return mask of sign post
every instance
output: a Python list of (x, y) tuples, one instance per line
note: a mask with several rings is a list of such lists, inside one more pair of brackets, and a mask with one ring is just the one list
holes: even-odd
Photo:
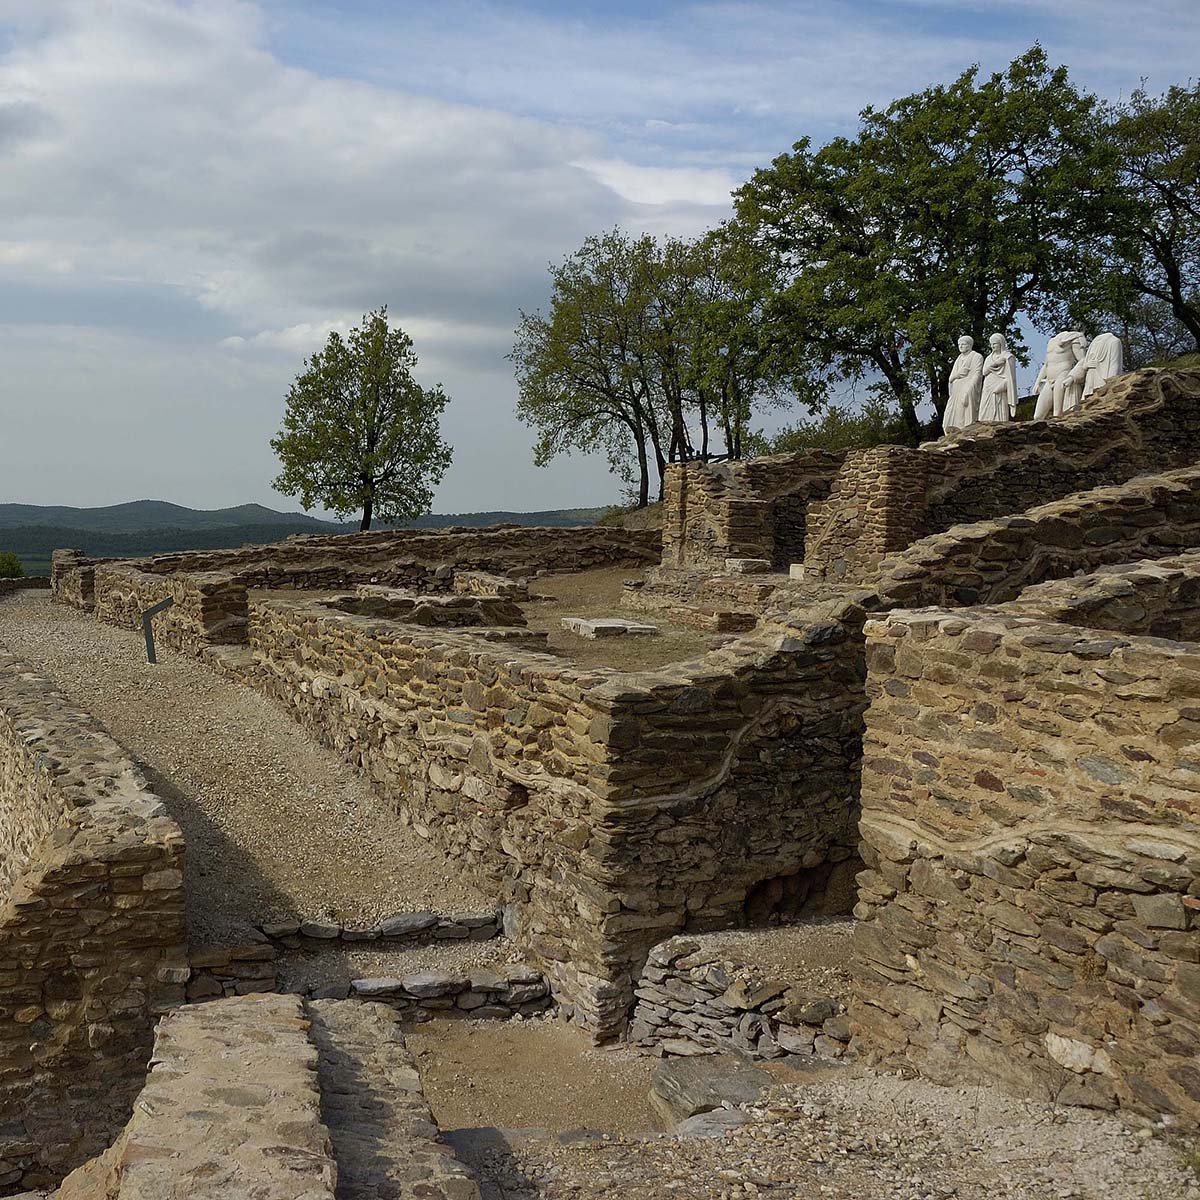
[(169, 609), (174, 603), (173, 598), (168, 597), (144, 611), (141, 615), (146, 644), (148, 663), (153, 664), (157, 663), (152, 627), (152, 618), (159, 613)]

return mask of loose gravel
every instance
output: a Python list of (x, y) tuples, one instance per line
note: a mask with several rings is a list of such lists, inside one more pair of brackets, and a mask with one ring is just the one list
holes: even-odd
[(390, 810), (346, 763), (321, 746), (275, 703), (222, 677), (190, 657), (160, 646), (157, 666), (148, 665), (141, 635), (101, 623), (74, 609), (51, 604), (46, 592), (26, 591), (0, 602), (0, 643), (55, 682), (67, 696), (94, 715), (142, 764), (185, 834), (189, 934), (194, 945), (221, 943), (240, 936), (249, 922), (321, 917), (366, 927), (396, 912), (430, 909), (442, 912), (480, 911), (496, 907)]

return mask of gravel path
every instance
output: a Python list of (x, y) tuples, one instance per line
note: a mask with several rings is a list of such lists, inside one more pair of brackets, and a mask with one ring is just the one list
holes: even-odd
[(371, 924), (391, 914), (410, 910), (478, 911), (495, 905), (471, 886), (431, 846), (400, 821), (349, 766), (321, 746), (273, 702), (218, 675), (194, 659), (162, 646), (157, 667), (147, 664), (141, 635), (104, 624), (74, 609), (51, 604), (47, 592), (26, 591), (0, 602), (0, 643), (53, 680), (67, 696), (92, 713), (143, 765), (185, 833), (189, 935), (196, 946), (226, 941), (250, 922), (324, 916), (346, 923)]
[(826, 1081), (780, 1087), (750, 1111), (751, 1123), (715, 1138), (629, 1137), (616, 1134), (583, 1142), (557, 1141), (546, 1135), (513, 1134), (462, 1139), (461, 1154), (480, 1175), (485, 1200), (599, 1200), (620, 1195), (624, 1200), (747, 1200), (757, 1198), (843, 1200), (1200, 1200), (1200, 1182), (1185, 1142), (1134, 1132), (1117, 1118), (1006, 1097), (989, 1088), (941, 1088), (926, 1082), (850, 1071)]

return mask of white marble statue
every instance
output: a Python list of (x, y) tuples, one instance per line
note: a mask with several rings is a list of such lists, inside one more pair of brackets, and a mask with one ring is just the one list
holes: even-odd
[(954, 363), (949, 378), (949, 398), (943, 417), (943, 429), (946, 434), (973, 424), (978, 418), (978, 410), (983, 378), (983, 356), (973, 349), (974, 343), (972, 337), (964, 336), (958, 339), (959, 354)]
[(1053, 336), (1048, 342), (1046, 356), (1034, 385), (1038, 398), (1034, 416), (1035, 421), (1061, 415), (1077, 407), (1084, 385), (1073, 378), (1074, 369), (1084, 357), (1087, 347), (1086, 340), (1079, 331), (1064, 331)]
[(1113, 333), (1100, 333), (1088, 345), (1085, 355), (1072, 371), (1073, 381), (1081, 385), (1081, 399), (1085, 399), (1102, 385), (1124, 373), (1123, 350), (1121, 339)]
[(982, 386), (978, 410), (978, 420), (982, 422), (1001, 423), (1010, 421), (1015, 415), (1018, 397), (1016, 379), (1016, 361), (1003, 335), (993, 334), (989, 340), (990, 352), (984, 360), (982, 368)]

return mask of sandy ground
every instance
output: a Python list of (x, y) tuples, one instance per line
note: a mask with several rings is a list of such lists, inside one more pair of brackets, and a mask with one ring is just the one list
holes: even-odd
[[(608, 567), (570, 574), (542, 576), (530, 582), (531, 595), (548, 597), (522, 606), (531, 629), (549, 633), (547, 649), (585, 667), (603, 666), (625, 671), (652, 669), (698, 656), (725, 640), (662, 620), (661, 615), (630, 612), (621, 608), (622, 581), (639, 578), (645, 574), (633, 568)], [(569, 616), (629, 618), (659, 627), (658, 636), (588, 640), (562, 630), (561, 619)]]
[(824, 992), (835, 997), (843, 997), (849, 993), (850, 975), (851, 939), (855, 922), (851, 917), (828, 917), (808, 920), (799, 924), (749, 930), (732, 930), (690, 936), (707, 950), (711, 949), (733, 964), (752, 967), (756, 976), (762, 979), (779, 979), (803, 990)]
[(250, 922), (325, 915), (345, 923), (369, 924), (396, 912), (431, 909), (442, 912), (483, 911), (495, 903), (472, 887), (430, 845), (405, 826), (350, 767), (320, 745), (274, 703), (218, 675), (199, 662), (162, 646), (157, 667), (148, 665), (141, 635), (103, 624), (73, 609), (51, 604), (47, 592), (28, 591), (0, 602), (0, 643), (52, 679), (67, 696), (94, 715), (143, 765), (186, 835), (189, 934), (195, 944), (225, 941)]

